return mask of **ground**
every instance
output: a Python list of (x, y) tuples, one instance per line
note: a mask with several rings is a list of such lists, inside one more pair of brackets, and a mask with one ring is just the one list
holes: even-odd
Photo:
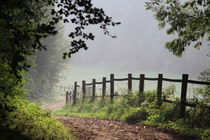
[(65, 98), (61, 99), (56, 102), (45, 105), (41, 108), (43, 108), (47, 110), (53, 110), (61, 108), (65, 105), (65, 99), (63, 99)]
[[(63, 122), (64, 124), (72, 129), (73, 134), (77, 136), (79, 140), (194, 140), (193, 138), (186, 136), (174, 131), (167, 129), (151, 126), (147, 126), (139, 124), (130, 124), (117, 120), (104, 120), (89, 118), (82, 118), (70, 117), (56, 116), (55, 118)], [(61, 100), (53, 104), (45, 106), (44, 108), (47, 109), (53, 110), (60, 107), (64, 106), (65, 102), (65, 100)]]
[(147, 126), (138, 124), (128, 124), (121, 121), (115, 120), (103, 120), (86, 118), (66, 117), (57, 116), (56, 119), (61, 120), (66, 125), (72, 128), (73, 133), (81, 140), (189, 140), (192, 138), (181, 135), (177, 132), (173, 132), (169, 130), (161, 128), (151, 126)]

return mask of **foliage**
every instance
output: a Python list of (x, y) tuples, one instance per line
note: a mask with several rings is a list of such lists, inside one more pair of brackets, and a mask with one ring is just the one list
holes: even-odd
[(63, 32), (63, 28), (62, 24), (58, 24), (57, 27), (60, 31), (55, 36), (49, 37), (43, 40), (43, 43), (47, 45), (47, 51), (43, 51), (37, 52), (35, 57), (31, 59), (32, 63), (34, 63), (27, 74), (26, 78), (27, 77), (28, 81), (24, 86), (29, 92), (29, 99), (39, 98), (52, 99), (52, 98), (56, 93), (55, 88), (53, 88), (58, 82), (61, 77), (59, 76), (60, 72), (64, 70), (65, 66), (65, 62), (67, 62), (62, 59), (62, 52), (67, 50), (66, 41), (66, 39)]
[(163, 93), (162, 94), (164, 98), (169, 99), (173, 99), (175, 96), (176, 90), (176, 86), (174, 85), (171, 85), (167, 86), (167, 87), (163, 89)]
[[(64, 58), (69, 57), (74, 53), (78, 52), (82, 48), (87, 49), (85, 41), (89, 39), (93, 40), (95, 36), (91, 33), (85, 33), (84, 30), (86, 26), (91, 25), (99, 25), (105, 34), (109, 34), (107, 27), (109, 26), (113, 26), (120, 23), (112, 22), (112, 18), (106, 15), (102, 8), (101, 9), (94, 7), (91, 0), (50, 0), (38, 0), (34, 1), (22, 0), (13, 0), (11, 1), (5, 1), (1, 3), (0, 8), (0, 40), (1, 44), (0, 49), (0, 57), (1, 61), (8, 63), (11, 68), (10, 72), (20, 79), (21, 77), (20, 73), (22, 70), (26, 70), (30, 67), (30, 63), (27, 61), (29, 56), (33, 55), (39, 50), (46, 49), (44, 45), (41, 42), (42, 39), (57, 33), (56, 25), (60, 22), (68, 23), (69, 22), (75, 24), (75, 31), (71, 32), (69, 35), (72, 39), (69, 50), (69, 52), (64, 53)], [(75, 38), (79, 37), (80, 39)]]
[(202, 140), (209, 140), (210, 138), (210, 129), (206, 130), (205, 130), (202, 136)]
[[(19, 82), (17, 82), (18, 80), (14, 75), (9, 72), (11, 70), (10, 66), (6, 63), (5, 63), (0, 60), (0, 76), (1, 74), (0, 81), (0, 97), (6, 97), (10, 96), (12, 97), (18, 94), (21, 96), (25, 95), (26, 94), (26, 90), (25, 90), (19, 87), (23, 86), (24, 82), (25, 81)], [(23, 76), (23, 73), (22, 74)]]
[(148, 113), (146, 109), (144, 108), (131, 108), (131, 110), (127, 113), (123, 115), (122, 120), (123, 120), (128, 123), (137, 123), (143, 121), (145, 121), (147, 118), (148, 117)]
[[(78, 52), (82, 48), (87, 49), (85, 41), (88, 40), (94, 40), (94, 35), (91, 33), (85, 33), (84, 31), (86, 26), (91, 25), (99, 25), (104, 32), (106, 34), (110, 35), (107, 28), (109, 26), (114, 26), (120, 23), (113, 22), (111, 17), (107, 16), (103, 10), (98, 8), (94, 7), (91, 0), (16, 0), (11, 0), (9, 1), (2, 1), (0, 5), (0, 120), (1, 128), (19, 132), (24, 135), (31, 137), (34, 139), (68, 139), (68, 132), (65, 127), (53, 119), (45, 112), (41, 111), (41, 109), (35, 105), (31, 104), (24, 100), (19, 98), (26, 93), (23, 86), (25, 79), (23, 79), (24, 71), (27, 71), (30, 67), (31, 63), (30, 58), (33, 57), (40, 50), (46, 49), (45, 45), (42, 42), (43, 39), (56, 34), (58, 30), (56, 25), (61, 22), (66, 23), (70, 22), (74, 24), (75, 30), (69, 34), (72, 39), (68, 49), (69, 51), (63, 54), (63, 58), (69, 57), (74, 53)], [(41, 80), (34, 81), (39, 83)]]
[[(205, 104), (209, 104), (210, 102), (210, 86), (208, 85), (203, 87), (197, 88), (196, 89), (197, 92), (200, 96), (201, 94), (202, 100), (202, 102)], [(208, 69), (202, 72), (201, 73), (199, 77), (198, 78), (203, 81), (210, 82), (210, 69)]]
[[(32, 103), (30, 103), (24, 99), (22, 99), (19, 97), (13, 97), (3, 98), (1, 97), (0, 99), (2, 103), (0, 104), (3, 105), (3, 109), (1, 109), (1, 115), (0, 120), (2, 129), (11, 130), (15, 132), (20, 132), (18, 133), (17, 133), (32, 139), (73, 139), (73, 137), (69, 135), (69, 130), (60, 122), (52, 118), (49, 112), (44, 111), (40, 109), (40, 107)], [(7, 110), (7, 108), (9, 108), (12, 110)], [(6, 110), (2, 111), (4, 108)]]
[(176, 38), (171, 41), (166, 43), (165, 47), (175, 55), (177, 56), (181, 56), (184, 51), (186, 46), (193, 45), (195, 49), (196, 47), (198, 50), (201, 45), (202, 47), (202, 39), (207, 37), (208, 42), (210, 39), (209, 33), (210, 33), (209, 27), (210, 21), (210, 1), (202, 0), (189, 0), (182, 2), (184, 1), (176, 0), (148, 0), (146, 3), (146, 9), (149, 10), (153, 11), (155, 15), (155, 17), (159, 23), (159, 28), (163, 28), (167, 27), (167, 34), (175, 34)]
[(61, 139), (73, 139), (69, 135), (69, 131), (59, 122), (52, 118), (49, 112), (44, 111), (38, 106), (34, 104), (30, 103), (25, 99), (22, 98), (26, 95), (26, 90), (22, 88), (24, 82), (20, 82), (16, 83), (16, 77), (8, 71), (9, 67), (8, 64), (0, 63), (0, 74), (1, 72), (0, 83), (1, 87), (0, 88), (0, 132), (1, 134), (0, 139), (11, 139), (12, 136), (15, 139), (50, 139), (54, 138)]

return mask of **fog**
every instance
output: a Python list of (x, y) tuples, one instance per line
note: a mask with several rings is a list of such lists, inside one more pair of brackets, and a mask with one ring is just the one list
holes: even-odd
[[(165, 42), (173, 39), (174, 37), (165, 33), (165, 29), (160, 30), (154, 17), (152, 12), (145, 10), (145, 1), (141, 0), (93, 0), (95, 7), (100, 7), (104, 9), (107, 14), (112, 17), (114, 21), (120, 21), (121, 25), (113, 27), (109, 29), (112, 34), (118, 37), (114, 39), (108, 36), (104, 35), (102, 31), (98, 28), (94, 27), (88, 27), (87, 31), (93, 32), (96, 36), (95, 40), (92, 42), (88, 42), (89, 49), (86, 51), (81, 51), (72, 57), (69, 62), (68, 68), (73, 71), (79, 69), (92, 68), (86, 71), (85, 71), (87, 75), (92, 69), (101, 69), (106, 70), (111, 72), (114, 69), (120, 72), (131, 72), (135, 71), (144, 72), (167, 73), (178, 74), (187, 73), (193, 75), (198, 75), (202, 71), (210, 67), (209, 59), (210, 59), (207, 55), (210, 51), (208, 44), (204, 42), (204, 44), (199, 51), (191, 47), (187, 47), (181, 58), (176, 57), (170, 52), (164, 48)], [(69, 26), (65, 26), (65, 33), (70, 32), (72, 28)], [(75, 76), (75, 74), (71, 72), (71, 76)]]

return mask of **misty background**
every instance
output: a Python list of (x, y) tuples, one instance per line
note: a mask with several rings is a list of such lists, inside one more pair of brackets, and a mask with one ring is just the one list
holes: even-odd
[[(112, 34), (118, 37), (114, 39), (103, 34), (103, 32), (98, 28), (88, 27), (87, 31), (93, 32), (96, 36), (95, 40), (91, 42), (88, 42), (89, 49), (86, 51), (82, 51), (72, 56), (66, 66), (65, 81), (71, 82), (75, 80), (81, 80), (83, 74), (83, 79), (90, 79), (88, 75), (92, 76), (92, 73), (98, 74), (99, 73), (126, 73), (130, 72), (157, 73), (181, 74), (186, 73), (192, 76), (199, 75), (200, 72), (210, 67), (209, 58), (207, 55), (210, 51), (208, 44), (204, 42), (204, 44), (199, 51), (191, 47), (187, 47), (181, 58), (176, 57), (170, 52), (164, 48), (165, 42), (173, 39), (173, 36), (166, 35), (165, 29), (160, 30), (154, 17), (152, 12), (145, 10), (145, 1), (141, 0), (93, 0), (94, 6), (103, 8), (107, 14), (113, 17), (114, 21), (120, 21), (121, 25), (113, 27), (109, 29)], [(72, 29), (70, 25), (65, 25), (64, 30), (65, 34), (68, 34)]]
[[(146, 74), (146, 77), (157, 77), (158, 73), (163, 73), (166, 78), (181, 78), (183, 73), (190, 74), (190, 79), (194, 79), (204, 70), (210, 67), (209, 58), (207, 55), (210, 51), (208, 44), (204, 39), (204, 44), (199, 51), (191, 47), (187, 47), (182, 57), (178, 58), (166, 49), (164, 47), (166, 42), (171, 40), (175, 37), (166, 34), (166, 29), (160, 30), (154, 17), (152, 12), (145, 10), (145, 0), (93, 0), (93, 2), (96, 7), (103, 8), (107, 15), (113, 17), (113, 21), (121, 22), (120, 26), (110, 27), (109, 30), (112, 35), (117, 35), (117, 38), (114, 39), (109, 36), (104, 35), (102, 30), (98, 27), (98, 28), (90, 26), (86, 28), (86, 32), (91, 32), (96, 36), (94, 41), (86, 41), (89, 48), (87, 51), (81, 50), (69, 59), (62, 61), (62, 53), (68, 50), (71, 40), (67, 35), (74, 29), (74, 25), (70, 24), (60, 24), (58, 27), (60, 32), (55, 36), (45, 40), (44, 42), (48, 47), (48, 51), (43, 51), (38, 54), (38, 63), (43, 67), (36, 66), (38, 73), (34, 77), (31, 83), (35, 83), (31, 86), (36, 90), (36, 81), (40, 81), (39, 75), (45, 75), (46, 82), (48, 86), (42, 86), (46, 88), (37, 88), (39, 89), (43, 89), (43, 91), (36, 91), (41, 95), (45, 92), (51, 94), (51, 90), (54, 85), (69, 87), (73, 88), (73, 85), (76, 80), (80, 86), (83, 79), (90, 83), (94, 77), (97, 81), (101, 81), (103, 76), (109, 78), (109, 74), (114, 73), (117, 79), (127, 77), (127, 73), (132, 73), (134, 77), (139, 77), (140, 72)], [(145, 89), (156, 89), (156, 82), (145, 82)], [(117, 88), (121, 88), (127, 83), (125, 82), (122, 84), (116, 84)], [(134, 83), (134, 89), (139, 84), (134, 82)], [(33, 70), (31, 75), (34, 75)], [(43, 82), (41, 85), (45, 85)]]

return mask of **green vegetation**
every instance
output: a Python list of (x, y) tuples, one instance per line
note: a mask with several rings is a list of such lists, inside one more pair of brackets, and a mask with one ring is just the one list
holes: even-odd
[(210, 120), (210, 110), (205, 108), (206, 107), (198, 106), (195, 108), (187, 108), (186, 118), (180, 118), (179, 113), (179, 99), (175, 98), (173, 94), (174, 94), (174, 88), (175, 87), (171, 86), (164, 90), (164, 94), (166, 94), (169, 99), (174, 99), (175, 102), (173, 104), (169, 103), (164, 103), (159, 107), (157, 106), (156, 97), (156, 91), (148, 91), (143, 94), (135, 93), (131, 93), (127, 95), (122, 96), (114, 100), (114, 103), (111, 104), (107, 98), (105, 101), (98, 100), (93, 103), (87, 101), (83, 103), (79, 103), (73, 106), (71, 104), (67, 105), (63, 110), (59, 110), (53, 113), (55, 115), (73, 116), (80, 117), (96, 118), (105, 119), (118, 119), (130, 123), (139, 123), (147, 125), (152, 125), (165, 127), (174, 129), (186, 134), (196, 136), (194, 137), (201, 138), (201, 136), (204, 140), (209, 138)]
[[(1, 129), (4, 133), (8, 133), (8, 136), (2, 135), (1, 135), (0, 139), (4, 139), (9, 138), (12, 136), (14, 137), (20, 135), (19, 138), (20, 139), (24, 138), (29, 139), (68, 139), (70, 140), (75, 139), (70, 134), (70, 133), (69, 129), (65, 127), (62, 123), (52, 118), (50, 113), (42, 110), (38, 105), (31, 103), (30, 103), (26, 100), (19, 97), (15, 97), (11, 98), (1, 98), (2, 103), (5, 107), (11, 109), (9, 110), (1, 110), (1, 115), (0, 119), (1, 125)], [(11, 133), (11, 131), (15, 132), (16, 134)]]
[[(52, 66), (59, 66), (58, 64), (50, 65), (52, 64), (47, 65), (48, 69), (52, 69), (49, 71), (42, 67), (51, 60), (55, 63), (61, 62), (62, 58), (55, 61), (53, 56), (58, 53), (63, 53), (63, 58), (69, 57), (81, 49), (87, 49), (85, 41), (88, 40), (94, 40), (94, 35), (91, 33), (86, 33), (84, 30), (87, 25), (99, 25), (104, 32), (106, 34), (110, 35), (107, 29), (108, 26), (114, 26), (118, 24), (112, 21), (112, 18), (106, 15), (103, 9), (94, 7), (90, 0), (82, 0), (77, 1), (67, 0), (7, 0), (0, 3), (0, 123), (1, 139), (52, 139), (71, 139), (66, 128), (62, 124), (51, 117), (49, 112), (42, 111), (37, 105), (28, 102), (26, 98), (29, 97), (47, 97), (44, 94), (48, 93), (57, 80), (58, 70)], [(49, 42), (51, 37), (59, 31), (57, 24), (60, 23), (69, 23), (69, 22), (73, 23), (75, 28), (68, 36), (72, 39), (68, 45), (67, 43), (68, 48), (60, 52), (61, 48), (55, 48), (56, 44), (49, 44), (53, 49), (49, 53), (52, 55), (48, 57), (40, 57), (39, 51), (48, 49), (43, 40), (47, 38)], [(34, 71), (28, 72), (31, 65), (35, 65), (39, 64)], [(28, 87), (29, 91), (29, 96), (24, 87)], [(28, 80), (25, 75), (31, 73)], [(44, 75), (40, 76), (40, 73), (44, 73)], [(50, 82), (52, 82), (47, 85), (45, 83)], [(26, 81), (29, 80), (30, 84)]]
[(8, 65), (0, 63), (1, 74), (0, 83), (1, 86), (0, 91), (0, 130), (1, 134), (0, 139), (21, 139), (19, 140), (26, 139), (50, 139), (54, 138), (59, 139), (74, 139), (70, 134), (68, 129), (60, 122), (54, 119), (49, 112), (44, 111), (37, 105), (29, 102), (24, 98), (27, 92), (26, 90), (22, 88), (23, 82), (19, 82), (18, 84), (14, 85), (15, 76), (8, 71)]
[(167, 34), (174, 35), (175, 39), (166, 43), (165, 47), (176, 56), (181, 56), (187, 46), (192, 46), (197, 49), (198, 49), (204, 44), (203, 41), (205, 39), (210, 42), (210, 35), (209, 37), (210, 29), (209, 31), (210, 17), (210, 1), (206, 0), (183, 0), (185, 1), (177, 0), (148, 0), (146, 3), (146, 9), (148, 9), (154, 12), (155, 17), (159, 24), (158, 24), (160, 28), (167, 28)]

